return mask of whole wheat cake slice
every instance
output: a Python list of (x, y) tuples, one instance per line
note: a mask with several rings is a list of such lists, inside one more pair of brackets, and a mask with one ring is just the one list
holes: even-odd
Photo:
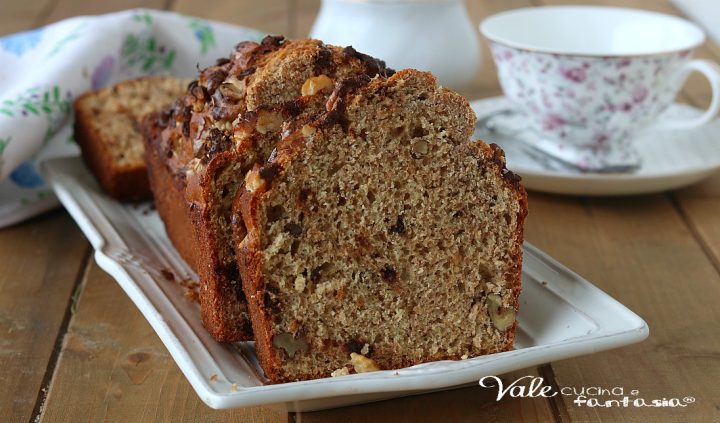
[[(229, 58), (219, 60), (217, 64), (201, 71), (199, 78), (188, 87), (187, 94), (170, 110), (148, 124), (146, 143), (152, 150), (146, 156), (159, 212), (173, 242), (187, 260), (193, 263), (200, 279), (200, 299), (203, 324), (217, 340), (226, 342), (253, 339), (235, 258), (232, 226), (230, 221), (233, 199), (248, 170), (257, 162), (264, 163), (281, 137), (281, 132), (297, 120), (308, 119), (324, 111), (324, 105), (332, 90), (334, 82), (349, 76), (387, 74), (384, 63), (359, 53), (353, 49), (326, 45), (318, 40), (304, 40), (290, 41), (278, 36), (268, 36), (261, 43), (241, 42)], [(159, 131), (151, 129), (165, 126)]]
[(238, 261), (254, 330), (258, 357), (267, 377), (275, 383), (382, 369), (393, 369), (435, 360), (457, 359), (508, 350), (514, 342), (520, 285), (523, 224), (527, 211), (527, 197), (518, 177), (506, 170), (503, 152), (496, 146), (470, 140), (476, 118), (464, 97), (438, 86), (431, 74), (406, 69), (388, 78), (353, 77), (337, 84), (323, 115), (284, 137), (267, 164), (246, 174), (244, 192), (236, 199), (234, 220), (243, 219), (248, 234), (237, 244)]
[(124, 81), (110, 87), (85, 93), (74, 101), (75, 117), (75, 138), (82, 151), (82, 155), (87, 165), (95, 175), (104, 191), (116, 199), (132, 201), (144, 200), (152, 197), (143, 156), (143, 140), (140, 128), (141, 121), (147, 114), (158, 111), (174, 102), (184, 92), (188, 82), (169, 76), (156, 76)]

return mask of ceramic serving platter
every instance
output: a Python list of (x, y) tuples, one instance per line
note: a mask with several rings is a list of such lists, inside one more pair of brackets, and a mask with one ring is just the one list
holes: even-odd
[[(531, 148), (534, 134), (527, 130), (526, 119), (507, 98), (501, 96), (472, 101), (471, 105), (479, 119), (475, 137), (498, 144), (505, 151), (508, 167), (522, 177), (525, 187), (530, 190), (559, 194), (597, 196), (628, 195), (646, 194), (676, 189), (699, 182), (720, 170), (720, 118), (700, 127), (680, 130), (648, 130), (638, 135), (634, 143), (642, 162), (637, 170), (620, 173), (601, 173), (583, 172), (556, 159)], [(658, 120), (682, 120), (699, 116), (704, 112), (688, 105), (672, 104)]]
[(178, 255), (167, 238), (162, 223), (150, 204), (123, 205), (104, 195), (79, 158), (60, 158), (43, 162), (42, 170), (58, 197), (94, 246), (96, 262), (117, 281), (152, 326), (201, 399), (214, 409), (273, 404), (291, 411), (310, 411), (421, 393), (476, 383), (483, 376), (500, 374), (544, 363), (617, 347), (641, 341), (648, 335), (648, 327), (641, 318), (585, 280), (528, 243), (524, 248), (523, 285), (517, 340), (513, 351), (457, 361), (438, 361), (401, 369), (282, 384), (268, 384), (256, 359), (252, 343), (221, 344), (213, 340), (201, 325), (198, 304), (188, 292), (196, 277)]

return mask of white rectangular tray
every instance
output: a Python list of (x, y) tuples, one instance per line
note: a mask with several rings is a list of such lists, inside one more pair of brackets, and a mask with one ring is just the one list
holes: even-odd
[(64, 205), (93, 245), (97, 263), (117, 280), (157, 333), (201, 399), (212, 408), (229, 408), (271, 404), (283, 405), (290, 411), (308, 411), (415, 394), (478, 382), (481, 377), (500, 374), (540, 364), (617, 347), (641, 341), (648, 336), (648, 327), (641, 318), (585, 280), (529, 244), (524, 245), (523, 290), (520, 300), (519, 327), (514, 350), (465, 360), (433, 362), (402, 369), (274, 385), (267, 384), (255, 357), (252, 343), (221, 344), (212, 339), (200, 322), (198, 304), (185, 296), (186, 287), (162, 275), (166, 269), (173, 272), (177, 280), (196, 277), (175, 251), (168, 239), (158, 215), (149, 205), (123, 205), (104, 195), (79, 158), (62, 158), (47, 161), (42, 166), (43, 173)]

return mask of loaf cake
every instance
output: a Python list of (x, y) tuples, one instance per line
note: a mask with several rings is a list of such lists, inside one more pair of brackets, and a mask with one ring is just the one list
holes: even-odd
[(235, 258), (233, 231), (230, 220), (233, 199), (246, 172), (257, 162), (264, 163), (281, 137), (282, 129), (290, 129), (294, 121), (307, 119), (324, 111), (324, 105), (336, 81), (355, 75), (387, 75), (391, 73), (381, 62), (348, 48), (328, 46), (317, 40), (286, 41), (281, 37), (268, 36), (261, 43), (245, 42), (239, 44), (231, 56), (202, 71), (198, 80), (190, 84), (186, 95), (171, 108), (146, 122), (146, 159), (157, 207), (171, 239), (181, 254), (198, 273), (200, 280), (200, 299), (203, 324), (218, 341), (252, 340), (252, 331)]
[(513, 346), (520, 289), (523, 224), (527, 211), (527, 197), (518, 177), (506, 170), (504, 156), (498, 146), (470, 140), (476, 118), (464, 97), (438, 86), (434, 77), (428, 73), (405, 69), (389, 77), (352, 76), (336, 83), (325, 112), (288, 130), (267, 163), (247, 173), (235, 200), (232, 222), (238, 228), (236, 252), (255, 337), (257, 354), (268, 379), (276, 383), (384, 369), (394, 369), (434, 360), (457, 359), (508, 350)]
[(75, 117), (75, 138), (81, 149), (85, 162), (96, 177), (104, 191), (116, 199), (130, 201), (137, 201), (151, 198), (146, 168), (143, 157), (143, 140), (140, 127), (143, 117), (149, 113), (160, 110), (171, 104), (184, 93), (188, 82), (167, 76), (159, 76), (124, 81), (112, 87), (88, 92), (76, 99), (74, 103)]

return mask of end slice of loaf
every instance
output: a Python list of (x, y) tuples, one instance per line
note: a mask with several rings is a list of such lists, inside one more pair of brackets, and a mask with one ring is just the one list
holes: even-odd
[(257, 353), (266, 375), (275, 383), (330, 376), (333, 371), (344, 368), (356, 372), (403, 367), (429, 361), (476, 356), (510, 349), (514, 341), (520, 284), (523, 224), (527, 211), (527, 197), (518, 177), (506, 170), (503, 153), (497, 146), (469, 141), (476, 119), (465, 98), (438, 86), (431, 74), (406, 69), (388, 78), (352, 78), (337, 85), (324, 115), (283, 138), (268, 163), (249, 172), (245, 181), (245, 191), (236, 201), (234, 210), (240, 213), (248, 234), (236, 246), (243, 285), (251, 313)]
[(185, 91), (188, 82), (171, 77), (149, 77), (125, 81), (114, 86), (86, 93), (74, 101), (75, 118), (75, 138), (81, 149), (84, 160), (98, 180), (102, 188), (111, 196), (119, 200), (136, 201), (152, 198), (143, 156), (143, 140), (140, 127), (143, 117), (149, 113), (155, 112), (172, 103)]
[(232, 55), (201, 71), (198, 80), (189, 85), (187, 93), (155, 126), (166, 127), (145, 140), (154, 151), (147, 156), (156, 203), (169, 235), (179, 251), (186, 251), (199, 276), (201, 288), (200, 299), (203, 324), (216, 340), (226, 342), (252, 339), (252, 333), (235, 258), (232, 227), (230, 220), (233, 199), (248, 170), (257, 162), (264, 163), (279, 140), (286, 121), (301, 119), (323, 113), (325, 103), (333, 88), (333, 82), (352, 75), (365, 74), (372, 76), (390, 72), (382, 62), (348, 48), (335, 47), (310, 39), (290, 41), (278, 36), (268, 36), (261, 43), (245, 42), (238, 44)]

